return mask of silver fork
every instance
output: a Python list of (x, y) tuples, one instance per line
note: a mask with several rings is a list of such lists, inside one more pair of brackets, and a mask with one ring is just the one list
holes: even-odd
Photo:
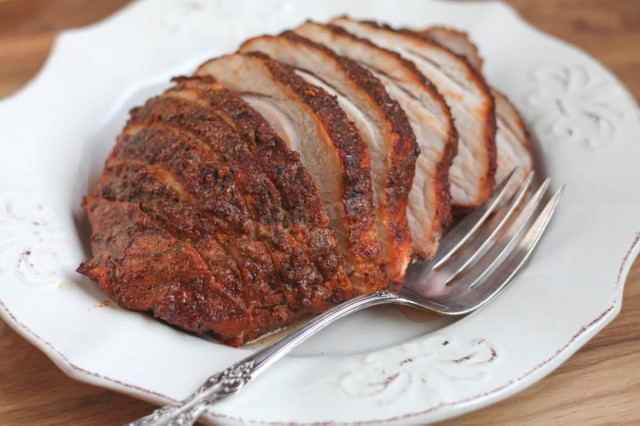
[(237, 393), (241, 388), (298, 345), (331, 323), (345, 316), (369, 307), (384, 304), (398, 304), (449, 315), (462, 315), (477, 310), (498, 294), (515, 276), (536, 246), (554, 212), (564, 185), (549, 200), (544, 207), (540, 206), (549, 185), (549, 178), (544, 181), (522, 208), (522, 204), (532, 184), (533, 173), (514, 191), (509, 190), (515, 174), (515, 169), (494, 191), (491, 197), (482, 205), (471, 212), (443, 237), (436, 257), (428, 262), (415, 262), (409, 266), (402, 287), (396, 291), (382, 290), (351, 299), (314, 318), (290, 334), (212, 376), (195, 392), (181, 402), (159, 408), (151, 414), (129, 424), (134, 426), (151, 425), (192, 425), (207, 407), (214, 403)]

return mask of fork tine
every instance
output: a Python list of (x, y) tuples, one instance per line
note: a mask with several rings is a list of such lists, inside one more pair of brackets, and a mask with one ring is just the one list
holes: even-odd
[[(564, 189), (564, 183), (556, 192), (545, 206), (525, 235), (519, 242), (515, 248), (506, 258), (483, 282), (490, 282), (491, 286), (487, 288), (480, 288), (483, 295), (480, 299), (478, 304), (468, 309), (468, 312), (478, 309), (489, 301), (510, 283), (513, 278), (520, 270), (535, 248), (549, 223), (556, 209), (560, 197)], [(461, 314), (467, 312), (458, 312)]]
[(485, 254), (498, 234), (509, 222), (519, 206), (520, 206), (531, 185), (535, 172), (531, 171), (528, 175), (518, 190), (500, 207), (492, 218), (477, 233), (472, 240), (459, 251), (457, 255), (440, 270), (444, 276), (448, 276), (445, 281), (445, 285), (454, 279), (472, 265), (481, 257)]
[(468, 241), (497, 207), (501, 204), (516, 173), (517, 168), (514, 168), (511, 172), (494, 190), (491, 196), (481, 205), (468, 214), (452, 229), (444, 235), (440, 242), (439, 248), (432, 262), (435, 270), (442, 265)]
[[(547, 178), (527, 203), (520, 213), (514, 220), (512, 224), (508, 227), (498, 241), (489, 250), (470, 270), (468, 275), (464, 277), (458, 285), (466, 285), (473, 287), (483, 280), (483, 278), (499, 265), (511, 250), (518, 237), (526, 228), (526, 224), (533, 215), (536, 209), (541, 202), (550, 182), (550, 178)], [(469, 282), (472, 276), (473, 280)]]

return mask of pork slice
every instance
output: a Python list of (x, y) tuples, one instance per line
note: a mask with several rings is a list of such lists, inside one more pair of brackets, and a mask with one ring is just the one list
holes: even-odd
[[(237, 94), (227, 89), (211, 77), (180, 78), (176, 87), (168, 91), (167, 95), (183, 96), (187, 93), (221, 117), (244, 141), (255, 157), (263, 171), (279, 192), (283, 208), (287, 212), (286, 226), (322, 275), (324, 282), (323, 286), (330, 290), (332, 297), (339, 301), (351, 295), (353, 290), (344, 270), (344, 258), (340, 252), (335, 232), (327, 227), (329, 221), (313, 178), (301, 163), (299, 154), (291, 150), (263, 117)], [(320, 312), (327, 309), (327, 303), (321, 300), (310, 308), (314, 312)]]
[(472, 66), (478, 71), (482, 71), (483, 60), (476, 45), (470, 41), (468, 34), (464, 32), (446, 27), (434, 26), (419, 32), (426, 36), (457, 54), (464, 57), (469, 63)]
[(498, 130), (496, 136), (496, 143), (498, 151), (497, 156), (497, 162), (496, 181), (502, 181), (513, 170), (517, 167), (512, 186), (519, 186), (533, 169), (533, 158), (530, 149), (530, 143), (529, 134), (519, 113), (507, 97), (495, 89), (492, 89), (492, 93), (495, 98)]
[(90, 197), (82, 201), (93, 229), (91, 241), (93, 258), (82, 263), (78, 271), (99, 282), (104, 291), (122, 307), (140, 311), (152, 311), (156, 317), (187, 330), (197, 332), (208, 329), (229, 344), (238, 345), (243, 342), (246, 325), (250, 320), (247, 310), (237, 303), (214, 278), (203, 259), (196, 250), (171, 235), (141, 210), (136, 203), (108, 200), (98, 197)]
[(309, 82), (323, 88), (337, 97), (341, 105), (351, 120), (355, 122), (368, 145), (371, 156), (371, 167), (378, 233), (390, 280), (401, 281), (412, 254), (411, 236), (406, 212), (409, 194), (413, 179), (418, 148), (413, 132), (406, 115), (398, 103), (390, 97), (379, 80), (356, 62), (338, 55), (327, 47), (291, 32), (286, 32), (279, 36), (263, 36), (248, 40), (239, 48), (241, 52), (260, 51), (279, 61), (296, 68), (298, 73)]
[[(192, 179), (182, 177), (180, 166), (185, 158), (195, 170), (203, 170), (211, 164), (224, 166), (232, 178), (220, 186), (221, 190), (236, 194), (236, 200), (231, 200), (227, 203), (239, 211), (247, 210), (240, 218), (247, 229), (241, 236), (237, 231), (228, 242), (231, 251), (245, 272), (245, 282), (249, 283), (245, 297), (257, 309), (274, 310), (269, 302), (260, 302), (261, 293), (255, 290), (261, 288), (265, 298), (270, 298), (277, 287), (293, 312), (291, 318), (295, 317), (299, 305), (304, 312), (323, 310), (343, 300), (349, 294), (345, 275), (325, 281), (301, 246), (306, 242), (299, 241), (291, 234), (286, 213), (281, 204), (279, 192), (263, 171), (256, 157), (232, 129), (209, 108), (196, 101), (191, 90), (170, 90), (163, 98), (148, 102), (149, 116), (137, 111), (132, 120), (134, 124), (139, 120), (154, 122), (184, 131), (176, 143), (162, 143), (162, 148), (167, 157), (154, 156), (154, 165), (162, 161), (183, 182), (188, 182), (193, 188)], [(192, 192), (205, 207), (212, 200), (215, 207), (223, 197), (205, 192), (211, 184), (204, 180), (206, 189)], [(262, 245), (271, 258), (263, 260), (260, 256)], [(247, 260), (255, 257), (255, 269), (247, 268)], [(223, 212), (215, 211), (216, 218), (224, 217)], [(132, 153), (131, 158), (138, 158), (144, 153)], [(269, 260), (273, 262), (275, 269), (271, 272)], [(236, 247), (242, 242), (247, 245)]]
[[(533, 161), (530, 151), (530, 142), (529, 135), (520, 114), (507, 97), (492, 87), (491, 92), (495, 100), (497, 124), (496, 140), (497, 154), (496, 182), (502, 181), (514, 168), (518, 168), (513, 180), (513, 186), (517, 187), (523, 182), (527, 175), (533, 168)], [(437, 42), (457, 54), (465, 57), (478, 72), (482, 72), (482, 66), (483, 62), (478, 49), (466, 33), (443, 27), (431, 27), (421, 33), (432, 38)]]
[(367, 146), (357, 129), (349, 120), (335, 99), (322, 89), (308, 83), (288, 67), (261, 54), (234, 54), (215, 59), (202, 65), (196, 72), (197, 76), (212, 76), (228, 88), (238, 93), (276, 129), (293, 150), (299, 152), (302, 162), (316, 182), (332, 227), (336, 230), (339, 244), (345, 252), (347, 272), (359, 293), (385, 288), (388, 284), (376, 230), (371, 179), (371, 160)]
[[(246, 287), (238, 262), (226, 251), (230, 246), (238, 250), (250, 250), (253, 242), (242, 236), (235, 236), (221, 232), (216, 219), (200, 210), (199, 205), (188, 197), (167, 171), (156, 166), (133, 160), (127, 161), (113, 160), (107, 165), (95, 193), (108, 200), (135, 203), (162, 228), (184, 245), (196, 250), (205, 262), (215, 281), (220, 284), (227, 297), (232, 300), (237, 308), (247, 311), (247, 319), (239, 335), (218, 335), (221, 340), (231, 344), (237, 345), (248, 339), (252, 339), (268, 331), (283, 325), (283, 320), (300, 315), (304, 308), (300, 302), (292, 293), (276, 292), (263, 293), (258, 289)], [(276, 268), (289, 268), (296, 264), (295, 255), (290, 249), (287, 256), (272, 256)], [(216, 330), (204, 311), (203, 316), (197, 323), (197, 332), (208, 332)], [(281, 302), (283, 298), (287, 299), (287, 306), (283, 306)], [(305, 275), (309, 276), (313, 271), (307, 271)], [(247, 299), (247, 294), (251, 294), (252, 299)], [(136, 286), (136, 282), (128, 285)], [(256, 303), (260, 297), (260, 303)]]
[[(134, 110), (129, 124), (119, 138), (95, 194), (105, 199), (134, 203), (161, 228), (201, 257), (226, 296), (236, 301), (237, 309), (246, 311), (243, 329), (235, 334), (222, 334), (214, 325), (215, 317), (199, 319), (195, 332), (215, 332), (225, 342), (236, 345), (287, 324), (305, 313), (325, 310), (352, 295), (351, 287), (343, 271), (341, 281), (339, 265), (333, 280), (326, 280), (308, 257), (301, 241), (295, 239), (290, 230), (278, 191), (260, 167), (255, 155), (240, 136), (210, 108), (193, 99), (192, 92), (175, 89), (164, 95), (150, 100), (142, 107)], [(172, 317), (165, 320), (181, 326), (183, 319)], [(93, 275), (103, 287), (110, 285), (101, 276)], [(132, 281), (121, 284), (136, 287), (139, 283)], [(117, 302), (129, 307), (134, 305), (115, 298)], [(99, 232), (98, 223), (91, 223), (95, 232)], [(158, 299), (157, 303), (164, 304), (166, 300)]]
[[(233, 299), (238, 307), (248, 310), (248, 318), (239, 340), (253, 339), (267, 332), (278, 328), (309, 311), (306, 296), (312, 299), (314, 295), (312, 291), (301, 295), (299, 290), (308, 291), (311, 283), (320, 287), (323, 282), (319, 274), (310, 267), (294, 246), (287, 244), (286, 236), (280, 235), (277, 246), (264, 241), (273, 262), (267, 288), (255, 285), (257, 280), (249, 281), (247, 286), (243, 282), (244, 278), (236, 259), (226, 252), (230, 247), (233, 253), (255, 253), (255, 242), (243, 235), (234, 235), (222, 232), (216, 225), (216, 220), (198, 208), (198, 204), (181, 197), (180, 191), (175, 189), (175, 182), (167, 183), (166, 172), (158, 167), (134, 161), (112, 161), (106, 169), (98, 189), (103, 198), (137, 203), (140, 208), (173, 236), (196, 250), (204, 260), (216, 281), (221, 284), (229, 298)], [(242, 268), (250, 268), (259, 263), (263, 268), (268, 262), (253, 255), (246, 259), (240, 259)], [(210, 331), (211, 324), (202, 319), (198, 332)], [(283, 286), (275, 287), (277, 281), (290, 284), (293, 289)]]
[(329, 47), (338, 54), (356, 61), (366, 68), (383, 83), (389, 95), (397, 101), (408, 117), (420, 149), (420, 154), (417, 159), (414, 180), (410, 191), (407, 213), (409, 220), (414, 253), (418, 258), (427, 259), (435, 254), (443, 230), (450, 218), (449, 166), (457, 148), (457, 138), (450, 111), (444, 99), (413, 63), (394, 52), (380, 47), (365, 39), (357, 37), (338, 26), (307, 22), (293, 31), (313, 41)]
[[(178, 128), (169, 126), (166, 119), (161, 122), (155, 122), (130, 135), (126, 129), (119, 144), (118, 156), (108, 162), (108, 168), (113, 161), (143, 161), (166, 171), (168, 176), (164, 180), (181, 196), (166, 201), (176, 203), (183, 199), (199, 206), (215, 232), (214, 236), (227, 254), (227, 259), (236, 263), (242, 279), (242, 288), (232, 287), (227, 290), (240, 296), (251, 313), (253, 322), (247, 323), (243, 340), (256, 337), (265, 331), (282, 326), (304, 313), (302, 294), (296, 294), (296, 288), (301, 293), (322, 279), (308, 264), (304, 279), (289, 284), (282, 273), (287, 267), (306, 262), (302, 258), (295, 262), (297, 253), (294, 246), (287, 253), (279, 239), (281, 234), (269, 224), (259, 223), (251, 206), (251, 196), (246, 196), (242, 181), (247, 178), (235, 168), (213, 153), (203, 141)], [(132, 119), (130, 127), (147, 124), (142, 121), (148, 119), (139, 112)], [(150, 113), (149, 108), (158, 111), (160, 102), (149, 101), (144, 111)], [(144, 206), (148, 209), (163, 207), (157, 203)], [(140, 180), (137, 187), (140, 192), (145, 182)], [(157, 210), (146, 210), (157, 217)], [(119, 183), (120, 192), (124, 192), (123, 184)], [(225, 264), (221, 264), (210, 268), (222, 268)], [(282, 269), (283, 261), (290, 265)], [(289, 262), (282, 260), (288, 254)], [(179, 115), (189, 120), (188, 115)], [(138, 197), (146, 194), (138, 192)], [(201, 332), (208, 331), (204, 326)]]
[(245, 286), (236, 261), (225, 250), (223, 246), (224, 240), (218, 237), (220, 225), (218, 220), (211, 220), (188, 195), (182, 185), (178, 183), (168, 171), (143, 161), (110, 159), (93, 194), (108, 200), (136, 203), (143, 212), (148, 215), (170, 234), (185, 244), (191, 245), (202, 257), (216, 280), (235, 301), (240, 306), (246, 306), (242, 296)]
[(496, 154), (495, 137), (496, 125), (494, 100), (483, 78), (461, 57), (424, 36), (408, 30), (395, 30), (388, 26), (370, 22), (361, 22), (342, 17), (330, 22), (360, 37), (365, 38), (382, 47), (396, 52), (415, 63), (418, 68), (435, 86), (445, 99), (450, 108), (459, 138), (458, 151), (449, 172), (450, 177), (452, 202), (456, 211), (465, 211), (481, 204), (490, 194), (495, 182)]
[(386, 92), (383, 85), (369, 72), (353, 61), (337, 55), (326, 47), (287, 31), (280, 36), (262, 36), (247, 41), (239, 48), (241, 52), (260, 51), (281, 62), (296, 68), (297, 73), (310, 83), (320, 87), (336, 97), (349, 117), (356, 125), (368, 145), (371, 156), (371, 168), (378, 235), (389, 278), (394, 281), (401, 281), (406, 267), (411, 259), (411, 237), (406, 210), (409, 192), (413, 178), (417, 148), (414, 135), (406, 116), (400, 107)]

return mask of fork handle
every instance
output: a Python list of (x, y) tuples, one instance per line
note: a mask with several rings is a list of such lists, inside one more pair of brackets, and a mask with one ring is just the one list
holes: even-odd
[(331, 323), (350, 314), (372, 306), (398, 301), (398, 296), (387, 290), (383, 290), (354, 298), (343, 303), (310, 320), (292, 333), (227, 368), (209, 377), (199, 389), (181, 402), (159, 408), (149, 415), (132, 422), (128, 426), (185, 426), (193, 424), (206, 408), (217, 401), (224, 399), (239, 392), (248, 382), (256, 377), (271, 365), (283, 357), (298, 345)]

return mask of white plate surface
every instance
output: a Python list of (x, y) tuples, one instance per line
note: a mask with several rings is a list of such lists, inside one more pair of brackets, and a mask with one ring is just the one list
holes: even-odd
[(579, 50), (532, 29), (503, 3), (451, 3), (415, 0), (401, 2), (340, 0), (310, 2), (276, 1), (244, 2), (153, 0), (137, 2), (97, 25), (65, 32), (58, 38), (43, 70), (24, 90), (0, 103), (0, 315), (14, 328), (41, 349), (72, 377), (159, 403), (182, 399), (210, 374), (246, 356), (252, 348), (232, 349), (179, 331), (143, 315), (100, 303), (107, 299), (98, 286), (73, 271), (87, 253), (87, 225), (79, 207), (81, 196), (90, 188), (127, 117), (127, 110), (166, 87), (171, 76), (190, 73), (196, 65), (210, 57), (232, 51), (247, 37), (284, 30), (309, 18), (320, 20), (342, 14), (419, 28), (439, 23), (468, 31), (479, 45), (489, 82), (506, 93), (520, 109), (536, 141), (537, 168), (552, 177), (553, 185), (568, 184), (559, 209), (532, 260), (510, 288), (483, 310), (457, 321), (421, 315), (410, 319), (393, 307), (366, 311), (328, 328), (245, 389), (242, 395), (216, 405), (207, 418), (212, 422), (273, 424), (378, 423), (412, 424), (442, 420), (501, 400), (527, 387), (551, 372), (619, 313), (625, 276), (640, 247), (640, 126), (638, 109), (631, 97), (607, 70)]

